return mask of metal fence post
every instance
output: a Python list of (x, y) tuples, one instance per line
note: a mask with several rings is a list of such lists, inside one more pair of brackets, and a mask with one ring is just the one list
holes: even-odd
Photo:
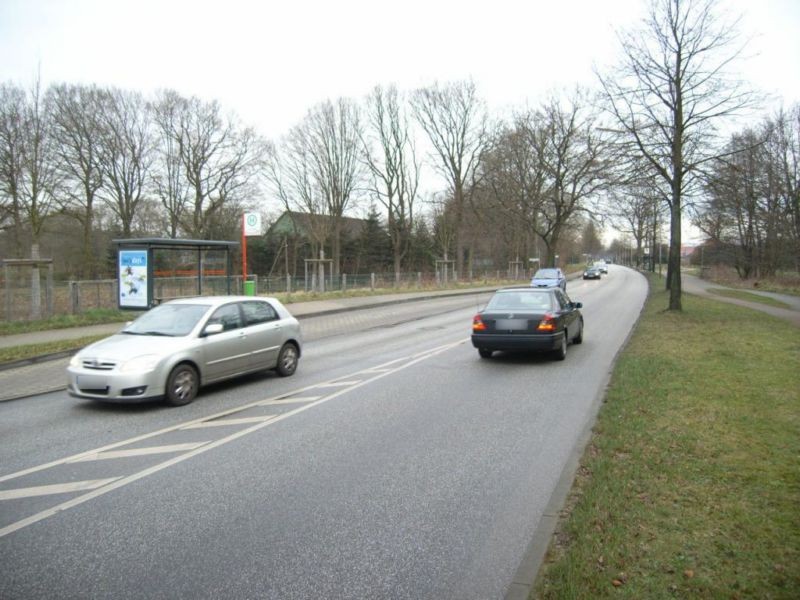
[(69, 281), (68, 284), (69, 306), (70, 314), (78, 314), (79, 310), (79, 303), (78, 282), (74, 281)]

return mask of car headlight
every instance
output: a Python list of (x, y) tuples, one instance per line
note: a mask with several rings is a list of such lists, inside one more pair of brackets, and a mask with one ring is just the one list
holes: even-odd
[(76, 352), (71, 358), (69, 362), (69, 366), (75, 368), (80, 367), (82, 363), (82, 360)]
[(121, 364), (119, 368), (120, 372), (129, 372), (148, 371), (154, 369), (158, 363), (160, 356), (153, 354), (148, 354), (135, 357)]

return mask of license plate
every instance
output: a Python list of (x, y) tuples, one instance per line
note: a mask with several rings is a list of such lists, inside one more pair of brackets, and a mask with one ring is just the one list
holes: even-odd
[(527, 329), (527, 320), (521, 319), (500, 319), (496, 321), (496, 330), (514, 331), (523, 330)]
[(103, 389), (107, 387), (106, 378), (99, 376), (77, 376), (77, 384), (80, 389)]

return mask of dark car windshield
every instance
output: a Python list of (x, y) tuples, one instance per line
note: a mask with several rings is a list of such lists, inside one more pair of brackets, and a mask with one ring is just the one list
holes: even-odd
[(122, 331), (126, 334), (136, 335), (181, 336), (188, 335), (210, 308), (208, 304), (163, 304), (152, 309), (138, 318)]
[(550, 294), (544, 293), (529, 292), (524, 290), (517, 291), (499, 292), (494, 295), (487, 305), (486, 310), (511, 311), (546, 311), (552, 309), (552, 300)]
[(534, 279), (559, 279), (559, 273), (557, 269), (541, 269), (534, 274)]

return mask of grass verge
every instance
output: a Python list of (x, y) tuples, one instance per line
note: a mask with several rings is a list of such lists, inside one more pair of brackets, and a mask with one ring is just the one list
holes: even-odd
[(0, 336), (49, 330), (128, 321), (133, 320), (140, 312), (105, 309), (93, 309), (79, 315), (62, 315), (34, 321), (6, 321), (0, 322)]
[(69, 350), (77, 350), (91, 343), (108, 336), (106, 335), (97, 335), (65, 340), (36, 344), (30, 344), (5, 348), (0, 348), (0, 364), (8, 362), (22, 360)]
[(774, 298), (741, 290), (737, 290), (720, 288), (709, 288), (708, 292), (718, 295), (750, 302), (756, 302), (767, 305), (780, 308), (791, 309), (791, 306)]
[(540, 598), (797, 598), (800, 587), (800, 478), (800, 369), (800, 331), (780, 320), (761, 314), (755, 320), (751, 310), (686, 294), (683, 313), (665, 312), (666, 292), (653, 291), (634, 335), (619, 360), (593, 434), (533, 593)]

